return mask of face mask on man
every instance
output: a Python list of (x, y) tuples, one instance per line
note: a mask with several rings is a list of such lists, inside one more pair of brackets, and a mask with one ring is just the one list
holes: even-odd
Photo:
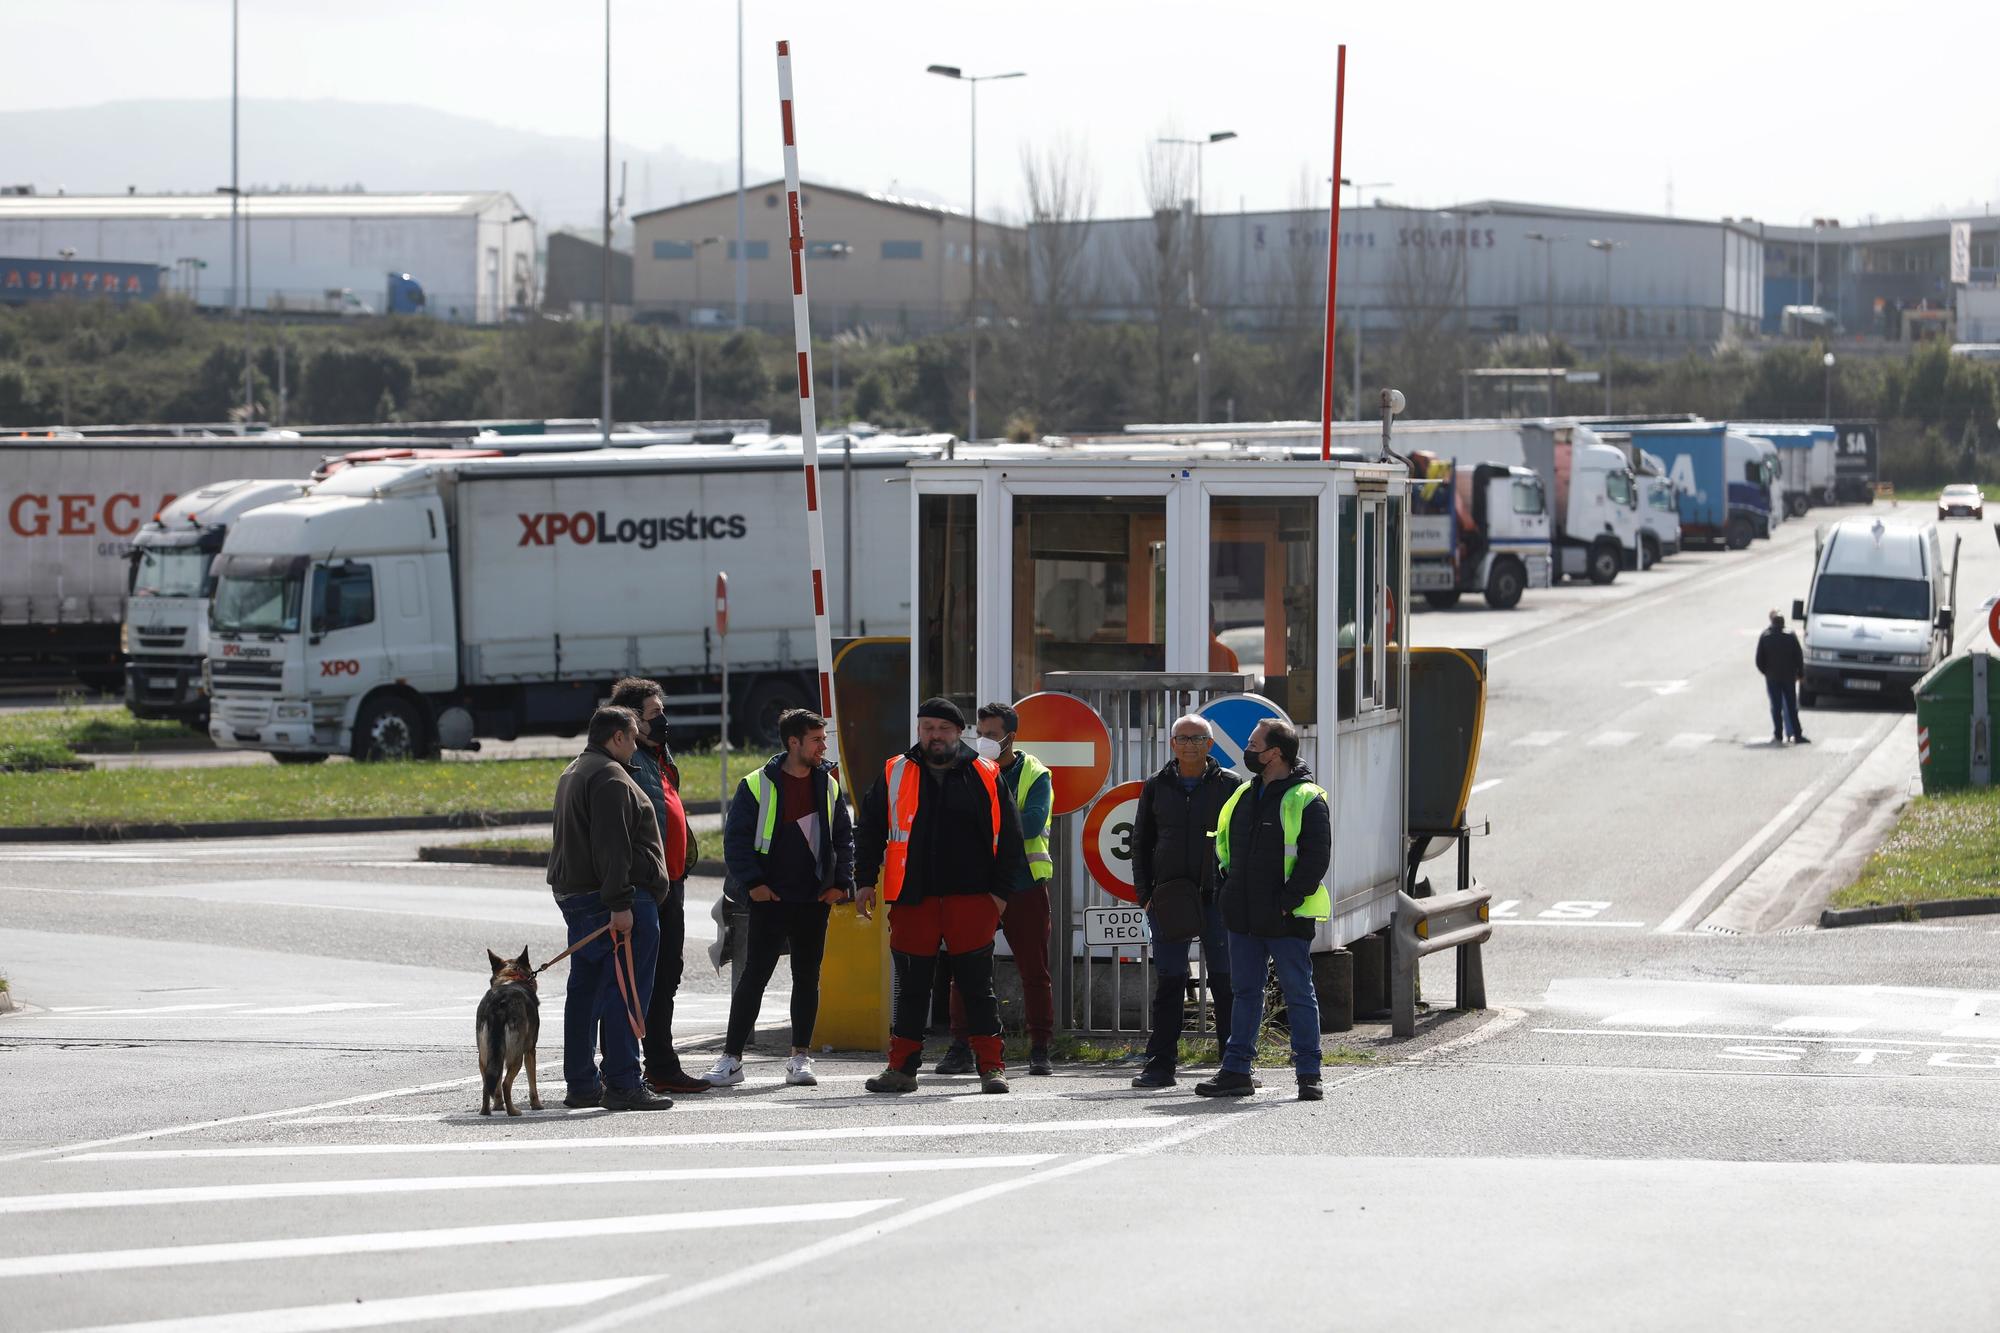
[(656, 716), (649, 722), (648, 738), (654, 745), (663, 747), (667, 744), (668, 736), (668, 724), (663, 716)]
[(983, 735), (975, 735), (972, 741), (972, 746), (981, 758), (997, 761), (1001, 751), (1000, 743)]

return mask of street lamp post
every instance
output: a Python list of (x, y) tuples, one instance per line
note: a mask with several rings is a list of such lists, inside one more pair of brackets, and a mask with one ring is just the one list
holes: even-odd
[(1565, 235), (1549, 235), (1536, 230), (1523, 234), (1527, 240), (1543, 243), (1545, 247), (1545, 359), (1548, 363), (1548, 405), (1552, 415), (1556, 410), (1556, 395), (1553, 359), (1553, 244), (1571, 239)]
[(1823, 355), (1824, 379), (1824, 394), (1823, 411), (1827, 420), (1831, 422), (1831, 379), (1836, 360), (1835, 355), (1829, 350)]
[(1363, 206), (1362, 191), (1369, 188), (1388, 188), (1393, 186), (1395, 182), (1360, 182), (1351, 178), (1342, 177), (1337, 184), (1351, 188), (1356, 191), (1354, 206), (1358, 208)]
[[(237, 291), (238, 309), (243, 328), (244, 348), (243, 390), (244, 398), (244, 419), (246, 426), (255, 417), (252, 350), (249, 314), (251, 301), (251, 236), (249, 215), (245, 206), (242, 211), (243, 285)], [(232, 217), (247, 198), (247, 193), (233, 185), (228, 187), (219, 187), (217, 192), (230, 195), (232, 199)]]
[(699, 334), (693, 327), (701, 307), (701, 293), (702, 249), (719, 242), (724, 238), (714, 235), (693, 239), (687, 242), (691, 248), (694, 265), (694, 303), (690, 319), (690, 333), (694, 348), (694, 419), (698, 422), (703, 420), (703, 345)]
[(1624, 243), (1608, 239), (1591, 239), (1587, 242), (1591, 248), (1601, 251), (1605, 259), (1604, 307), (1602, 316), (1604, 412), (1607, 417), (1612, 414), (1612, 367), (1611, 262), (1613, 251)]
[(968, 414), (968, 440), (978, 439), (978, 297), (981, 260), (978, 242), (979, 221), (977, 207), (977, 86), (980, 82), (1025, 77), (1025, 72), (1018, 71), (986, 75), (967, 75), (960, 67), (934, 64), (927, 67), (927, 72), (966, 83), (970, 91), (971, 195), (970, 209), (971, 229), (971, 248)]
[(611, 188), (611, 0), (605, 0), (604, 13), (605, 54), (604, 67), (603, 201), (601, 344), (600, 424), (602, 444), (609, 448), (612, 428), (611, 338), (612, 302), (612, 248), (613, 218)]
[(1195, 201), (1193, 252), (1190, 258), (1188, 282), (1189, 303), (1196, 319), (1198, 343), (1196, 357), (1197, 379), (1197, 421), (1206, 422), (1208, 414), (1206, 311), (1199, 294), (1198, 278), (1205, 269), (1205, 225), (1204, 152), (1205, 146), (1238, 138), (1234, 131), (1218, 131), (1202, 139), (1160, 138), (1157, 143), (1195, 148), (1197, 164), (1197, 187)]

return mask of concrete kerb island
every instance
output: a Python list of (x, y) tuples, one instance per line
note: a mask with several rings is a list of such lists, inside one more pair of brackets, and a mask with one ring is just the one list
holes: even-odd
[[(438, 815), (270, 821), (243, 821), (208, 823), (145, 823), (0, 827), (0, 842), (126, 841), (247, 837), (491, 828), (549, 822), (550, 808), (527, 811), (472, 811)], [(719, 802), (695, 802), (684, 807), (691, 817), (720, 814)]]

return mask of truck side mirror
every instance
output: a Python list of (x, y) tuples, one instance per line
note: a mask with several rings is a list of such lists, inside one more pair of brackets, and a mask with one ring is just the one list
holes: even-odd
[(1936, 616), (1935, 625), (1938, 630), (1948, 633), (1953, 629), (1953, 612), (1951, 608), (1944, 608), (1939, 610)]
[(1792, 604), (1791, 616), (1795, 620), (1802, 622), (1806, 620), (1805, 605), (1803, 599), (1795, 599)]

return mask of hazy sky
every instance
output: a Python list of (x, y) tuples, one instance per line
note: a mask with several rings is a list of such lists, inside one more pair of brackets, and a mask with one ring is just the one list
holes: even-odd
[[(1665, 6), (1435, 0), (1406, 4), (1066, 0), (973, 4), (902, 0), (747, 0), (745, 95), (750, 170), (779, 168), (774, 39), (793, 40), (804, 175), (855, 188), (906, 190), (964, 203), (969, 155), (966, 87), (924, 73), (931, 62), (1030, 76), (981, 89), (981, 213), (1018, 206), (1019, 151), (1069, 134), (1086, 142), (1098, 176), (1100, 216), (1140, 211), (1139, 159), (1153, 136), (1233, 130), (1241, 137), (1205, 153), (1209, 207), (1288, 207), (1305, 172), (1323, 181), (1331, 161), (1336, 43), (1348, 42), (1346, 173), (1396, 201), (1426, 206), (1482, 197), (1652, 212), (1690, 216), (1754, 216), (1774, 223), (1979, 213), (2000, 195), (2000, 164), (1980, 57), (2000, 44), (2000, 3), (1965, 0), (1893, 7), (1836, 1), (1810, 6), (1700, 0)], [(553, 134), (598, 135), (602, 116), (602, 5), (575, 0), (242, 0), (243, 95), (416, 103)], [(9, 67), (0, 109), (25, 110), (136, 98), (227, 96), (229, 81), (229, 0), (68, 0), (8, 6)], [(735, 5), (727, 0), (613, 0), (613, 128), (618, 139), (730, 163), (735, 159)]]

